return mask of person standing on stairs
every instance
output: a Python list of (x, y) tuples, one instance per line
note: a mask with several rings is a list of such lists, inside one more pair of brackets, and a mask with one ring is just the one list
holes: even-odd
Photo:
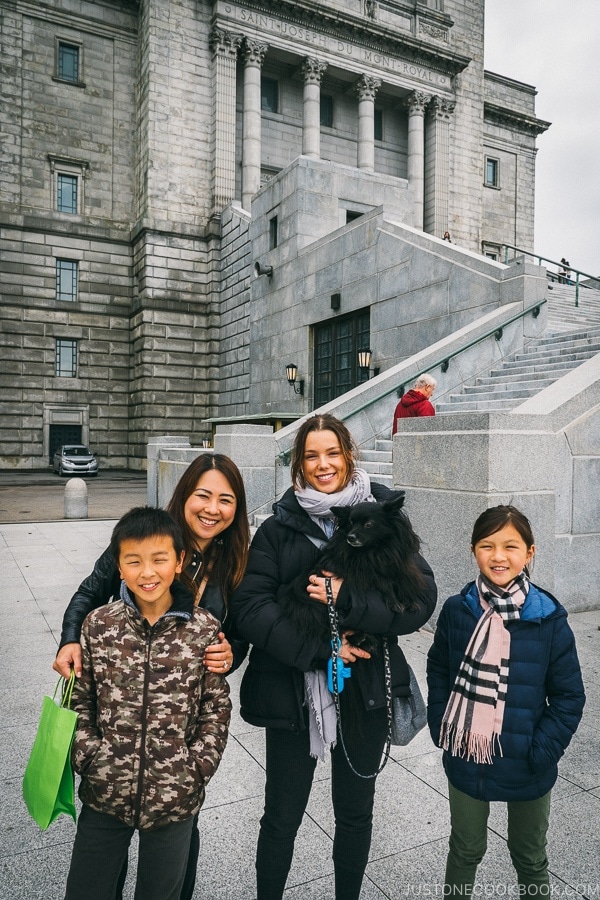
[(403, 418), (426, 416), (435, 416), (435, 409), (430, 401), (436, 386), (436, 381), (430, 374), (424, 374), (419, 376), (415, 384), (415, 388), (410, 390), (403, 395), (396, 407), (393, 420), (392, 436), (398, 431), (398, 419)]

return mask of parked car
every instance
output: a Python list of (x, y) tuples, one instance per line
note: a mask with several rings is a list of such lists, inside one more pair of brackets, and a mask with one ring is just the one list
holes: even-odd
[(95, 476), (98, 474), (98, 462), (95, 454), (90, 451), (85, 445), (80, 445), (70, 444), (58, 447), (53, 456), (53, 471), (57, 472), (60, 476), (67, 475), (82, 475), (89, 474)]

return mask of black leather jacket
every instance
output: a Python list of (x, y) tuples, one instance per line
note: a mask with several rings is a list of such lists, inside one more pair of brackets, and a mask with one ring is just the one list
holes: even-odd
[[(96, 562), (92, 573), (84, 579), (73, 596), (64, 614), (59, 648), (68, 643), (79, 643), (82, 625), (88, 613), (114, 599), (118, 600), (121, 580), (110, 546), (103, 553)], [(206, 586), (199, 604), (222, 623), (222, 628), (232, 646), (233, 662), (230, 672), (234, 671), (244, 659), (248, 650), (248, 643), (237, 638), (233, 632), (230, 618), (226, 611), (224, 600), (219, 586), (210, 583)], [(201, 563), (201, 556), (198, 551), (193, 551), (192, 565)]]

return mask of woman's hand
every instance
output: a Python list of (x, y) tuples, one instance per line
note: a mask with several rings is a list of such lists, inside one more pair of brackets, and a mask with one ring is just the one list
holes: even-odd
[(82, 653), (80, 644), (75, 642), (65, 644), (58, 652), (52, 667), (56, 671), (63, 677), (69, 679), (72, 667), (75, 671), (76, 677), (81, 677), (82, 671)]
[(209, 671), (216, 674), (226, 674), (231, 668), (233, 661), (233, 654), (231, 645), (223, 632), (219, 632), (218, 636), (219, 642), (208, 646), (205, 652), (204, 664)]
[(350, 663), (354, 662), (358, 659), (368, 659), (372, 656), (370, 653), (349, 643), (347, 636), (354, 633), (353, 631), (349, 630), (350, 631), (343, 632), (341, 638), (341, 646), (338, 652), (338, 656), (346, 663)]
[(334, 605), (337, 600), (338, 593), (343, 583), (343, 579), (338, 578), (327, 572), (323, 572), (321, 576), (313, 575), (310, 576), (307, 591), (312, 599), (325, 604), (327, 603), (327, 599), (325, 585), (325, 578), (330, 577), (334, 603)]

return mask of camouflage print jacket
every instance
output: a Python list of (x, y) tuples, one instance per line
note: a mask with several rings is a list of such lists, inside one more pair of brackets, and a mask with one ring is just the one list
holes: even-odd
[(79, 715), (72, 751), (73, 768), (82, 776), (79, 794), (83, 803), (97, 811), (112, 815), (135, 828), (148, 829), (192, 817), (203, 804), (205, 786), (217, 769), (227, 741), (231, 706), (226, 678), (206, 671), (203, 663), (205, 647), (216, 642), (220, 624), (207, 611), (194, 607), (192, 595), (177, 580), (172, 587), (173, 605), (152, 627), (141, 617), (126, 590), (122, 601), (102, 606), (88, 615), (82, 629), (83, 674), (74, 687), (72, 707)]

